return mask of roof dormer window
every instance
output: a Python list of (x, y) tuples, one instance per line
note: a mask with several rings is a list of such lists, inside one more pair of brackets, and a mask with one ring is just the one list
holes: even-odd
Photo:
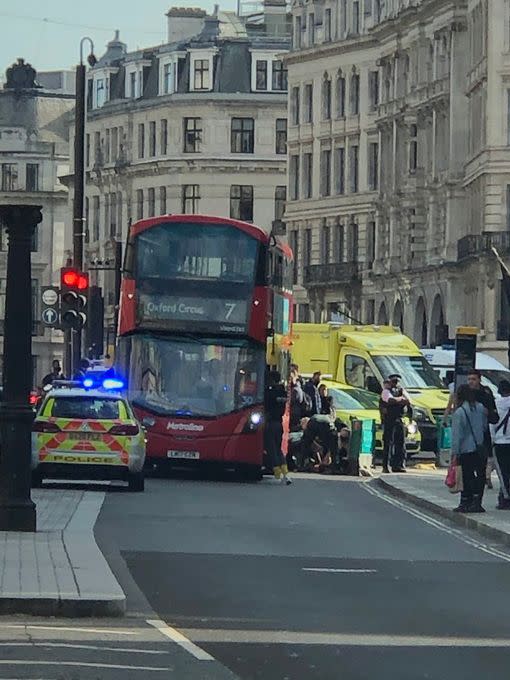
[(125, 97), (131, 99), (137, 99), (143, 96), (145, 82), (144, 81), (144, 69), (150, 66), (151, 62), (148, 60), (141, 60), (137, 61), (126, 63), (125, 84)]
[(102, 68), (90, 71), (89, 82), (89, 104), (94, 110), (102, 107), (109, 101), (110, 97), (111, 78), (113, 74), (117, 73), (118, 69), (109, 67), (107, 68)]
[(178, 66), (179, 58), (184, 55), (181, 53), (174, 52), (163, 56), (159, 58), (159, 94), (162, 95), (172, 94), (178, 90)]
[(190, 91), (211, 91), (213, 88), (213, 73), (214, 55), (217, 50), (209, 49), (207, 50), (192, 50), (190, 54)]

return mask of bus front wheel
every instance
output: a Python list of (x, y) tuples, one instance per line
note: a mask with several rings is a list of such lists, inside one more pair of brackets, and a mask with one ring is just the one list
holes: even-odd
[(247, 481), (253, 482), (257, 482), (262, 480), (262, 469), (260, 465), (247, 465), (240, 467), (239, 471), (243, 479)]

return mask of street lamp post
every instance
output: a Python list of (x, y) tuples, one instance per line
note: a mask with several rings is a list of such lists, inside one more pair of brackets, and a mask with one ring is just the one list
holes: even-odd
[(33, 379), (32, 354), (32, 317), (31, 244), (35, 228), (42, 220), (41, 206), (29, 205), (0, 205), (0, 217), (6, 225), (9, 239), (8, 248), (4, 331), (3, 376), (3, 400), (0, 404), (0, 531), (21, 531), (32, 532), (36, 530), (36, 510), (30, 494), (31, 484), (31, 428), (34, 415), (29, 402), (29, 397)]
[[(85, 155), (85, 128), (86, 106), (86, 67), (83, 60), (84, 43), (89, 41), (90, 51), (87, 61), (92, 68), (97, 62), (94, 52), (94, 44), (90, 38), (84, 37), (80, 42), (80, 62), (76, 69), (76, 96), (75, 119), (74, 164), (74, 191), (73, 214), (73, 266), (80, 270), (83, 268), (84, 218)], [(65, 346), (70, 347), (70, 341), (73, 345), (73, 350), (71, 354), (74, 359), (75, 365), (70, 367), (73, 371), (77, 369), (81, 356), (81, 332), (73, 332)]]

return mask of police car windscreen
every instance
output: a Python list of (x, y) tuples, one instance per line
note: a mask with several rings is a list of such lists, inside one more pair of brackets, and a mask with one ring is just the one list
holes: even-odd
[(120, 401), (113, 399), (104, 399), (96, 397), (87, 397), (60, 397), (54, 400), (50, 416), (58, 418), (115, 420), (120, 418)]

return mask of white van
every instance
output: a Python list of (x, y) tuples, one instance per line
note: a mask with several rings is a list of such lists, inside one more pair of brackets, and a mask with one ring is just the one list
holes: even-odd
[[(510, 380), (510, 370), (501, 363), (488, 354), (481, 352), (477, 352), (476, 357), (476, 367), (482, 374), (482, 384), (490, 387), (494, 394), (497, 395), (498, 384), (504, 379)], [(444, 383), (447, 379), (447, 372), (454, 372), (455, 364), (455, 350), (438, 347), (434, 349), (422, 348), (421, 351), (426, 359), (439, 374)]]

